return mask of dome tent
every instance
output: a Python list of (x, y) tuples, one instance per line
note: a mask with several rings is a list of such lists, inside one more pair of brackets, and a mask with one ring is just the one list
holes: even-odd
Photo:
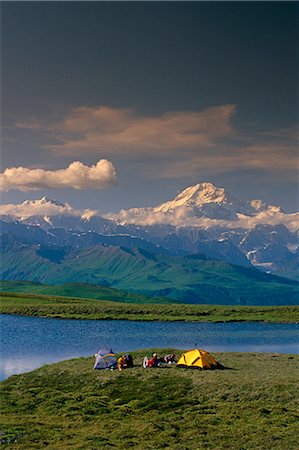
[(176, 367), (194, 368), (203, 369), (201, 370), (210, 369), (223, 368), (223, 366), (217, 362), (213, 356), (208, 352), (204, 350), (200, 349), (193, 349), (187, 351), (180, 355), (179, 359), (177, 363)]
[(94, 369), (100, 369), (115, 368), (117, 364), (117, 360), (115, 355), (112, 350), (113, 349), (105, 348), (101, 348), (95, 355), (96, 361), (95, 359)]

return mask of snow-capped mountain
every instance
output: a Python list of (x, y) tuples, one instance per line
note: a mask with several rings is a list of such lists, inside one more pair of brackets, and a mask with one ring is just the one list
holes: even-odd
[[(298, 219), (298, 214), (285, 214), (279, 206), (269, 205), (260, 200), (243, 201), (229, 194), (222, 188), (216, 187), (212, 184), (203, 182), (186, 188), (173, 199), (154, 207), (134, 208), (127, 210), (122, 210), (118, 213), (112, 213), (104, 214), (99, 211), (86, 209), (82, 211), (73, 208), (68, 203), (64, 203), (44, 197), (37, 200), (27, 200), (18, 205), (12, 204), (0, 206), (0, 216), (14, 218), (30, 223), (34, 217), (43, 217), (48, 224), (56, 216), (71, 216), (89, 222), (92, 218), (99, 217), (118, 222), (122, 225), (134, 224), (139, 225), (163, 225), (168, 224), (176, 227), (189, 226), (204, 228), (220, 227), (247, 228), (252, 228), (251, 224), (275, 222), (284, 223), (288, 228), (292, 227), (292, 220)], [(252, 221), (246, 224), (246, 219), (256, 217), (256, 223)], [(224, 220), (228, 220), (231, 222), (226, 224)], [(211, 218), (211, 222), (205, 220)], [(296, 230), (299, 228), (296, 223)]]
[[(91, 231), (106, 236), (129, 236), (126, 240), (128, 247), (138, 241), (129, 238), (138, 238), (143, 247), (149, 248), (149, 243), (173, 254), (203, 253), (210, 257), (230, 262), (239, 265), (254, 265), (264, 270), (293, 277), (298, 265), (298, 250), (299, 246), (298, 231), (298, 213), (285, 214), (279, 206), (268, 205), (261, 200), (243, 201), (229, 194), (222, 188), (216, 187), (210, 183), (200, 183), (186, 188), (173, 199), (154, 207), (134, 208), (104, 215), (100, 211), (90, 210), (79, 211), (69, 205), (44, 197), (38, 200), (28, 200), (18, 205), (0, 205), (0, 217), (5, 222), (17, 222), (29, 226), (37, 226), (56, 236), (58, 231), (52, 231), (58, 228), (84, 233)], [(80, 241), (90, 245), (99, 238), (87, 239), (81, 236)], [(108, 241), (121, 246), (122, 237)], [(72, 235), (68, 234), (68, 245), (72, 245)], [(59, 246), (63, 241), (59, 239)]]
[(31, 207), (37, 207), (41, 206), (48, 205), (56, 206), (66, 208), (68, 204), (64, 204), (56, 200), (51, 199), (46, 196), (44, 196), (40, 199), (36, 200), (27, 200), (22, 203), (22, 204), (25, 208), (26, 206)]
[(249, 202), (245, 201), (241, 201), (225, 192), (224, 188), (219, 188), (210, 183), (201, 183), (187, 188), (172, 200), (153, 208), (153, 212), (157, 213), (161, 212), (166, 213), (170, 213), (182, 208), (191, 208), (196, 217), (205, 217), (213, 219), (237, 219), (239, 214), (252, 216), (259, 212), (269, 210), (281, 212), (281, 208), (272, 206), (266, 204), (260, 200), (253, 200)]
[(128, 210), (122, 210), (118, 213), (107, 214), (106, 217), (117, 221), (123, 225), (134, 224), (144, 226), (159, 224), (167, 224), (179, 227), (197, 227), (205, 229), (218, 228), (242, 228), (249, 229), (260, 223), (265, 224), (274, 224), (283, 223), (293, 231), (298, 229), (298, 214), (285, 214), (279, 206), (268, 205), (261, 200), (242, 201), (236, 198), (226, 192), (223, 188), (219, 188), (210, 183), (199, 183), (184, 190), (172, 200), (163, 203), (155, 207), (143, 208), (132, 208)]
[[(59, 227), (69, 229), (78, 229), (83, 231), (95, 228), (102, 230), (106, 223), (110, 223), (111, 221), (102, 217), (101, 213), (99, 211), (85, 210), (81, 211), (72, 207), (67, 203), (62, 203), (44, 196), (40, 199), (34, 200), (27, 200), (20, 204), (0, 205), (0, 218), (6, 222), (18, 220), (20, 222), (30, 225), (36, 225), (46, 229), (50, 227)], [(113, 228), (115, 228), (115, 224), (111, 223)], [(93, 224), (88, 222), (95, 222)]]

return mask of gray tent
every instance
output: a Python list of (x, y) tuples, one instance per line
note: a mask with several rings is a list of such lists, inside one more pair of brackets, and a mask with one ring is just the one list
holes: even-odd
[(94, 369), (100, 369), (115, 368), (117, 363), (117, 360), (115, 355), (112, 350), (113, 349), (105, 348), (101, 348), (95, 355), (96, 361), (95, 359)]

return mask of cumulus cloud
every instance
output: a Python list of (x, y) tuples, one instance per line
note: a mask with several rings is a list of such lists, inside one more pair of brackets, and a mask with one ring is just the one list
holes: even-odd
[(0, 191), (7, 191), (15, 189), (21, 191), (25, 191), (45, 189), (51, 189), (72, 188), (80, 190), (87, 189), (101, 189), (116, 184), (116, 173), (114, 167), (110, 161), (101, 158), (95, 165), (87, 166), (79, 161), (74, 161), (66, 169), (50, 170), (46, 170), (38, 168), (33, 169), (22, 167), (17, 167), (7, 168), (4, 172), (0, 174)]

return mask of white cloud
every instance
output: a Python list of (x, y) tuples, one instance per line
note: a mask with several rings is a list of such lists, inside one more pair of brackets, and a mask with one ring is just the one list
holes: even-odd
[(178, 207), (170, 212), (164, 212), (158, 211), (153, 208), (134, 208), (114, 213), (103, 214), (97, 210), (78, 210), (71, 207), (68, 203), (62, 204), (49, 200), (45, 197), (39, 200), (27, 201), (21, 204), (12, 204), (0, 205), (0, 215), (5, 215), (24, 219), (35, 215), (48, 217), (51, 222), (51, 216), (60, 215), (66, 215), (88, 219), (95, 216), (103, 217), (114, 220), (123, 225), (133, 224), (141, 226), (164, 225), (170, 225), (178, 227), (196, 227), (205, 229), (212, 228), (235, 229), (241, 228), (246, 229), (253, 229), (256, 225), (263, 224), (273, 225), (284, 224), (290, 231), (294, 232), (298, 231), (299, 213), (286, 214), (282, 212), (279, 208), (271, 207), (267, 210), (259, 212), (252, 216), (239, 214), (236, 220), (230, 220), (214, 219), (196, 216), (192, 208), (185, 206)]
[(178, 227), (196, 227), (205, 229), (208, 228), (251, 229), (260, 224), (276, 225), (281, 224), (285, 225), (290, 231), (294, 232), (298, 231), (299, 213), (286, 214), (280, 211), (267, 210), (259, 213), (253, 216), (240, 215), (236, 220), (211, 219), (206, 217), (197, 217), (194, 213), (191, 207), (182, 206), (174, 210), (170, 213), (159, 212), (153, 210), (153, 208), (133, 208), (129, 210), (122, 210), (118, 213), (114, 213), (106, 214), (105, 217), (116, 220), (121, 224), (133, 224), (141, 226), (164, 225), (172, 225)]
[(21, 191), (25, 191), (45, 189), (53, 189), (72, 188), (80, 190), (87, 189), (102, 189), (110, 186), (116, 184), (116, 173), (114, 167), (110, 161), (103, 159), (89, 167), (78, 161), (72, 162), (67, 168), (55, 170), (33, 169), (22, 167), (17, 167), (7, 168), (0, 176), (0, 191), (7, 191), (15, 189)]
[(30, 217), (35, 215), (42, 216), (68, 215), (72, 216), (76, 216), (81, 217), (82, 212), (71, 207), (68, 203), (62, 204), (56, 203), (49, 200), (45, 197), (39, 200), (34, 200), (32, 201), (28, 200), (21, 204), (10, 204), (0, 205), (0, 215), (6, 215), (18, 218), (25, 218)]
[[(246, 228), (250, 229), (255, 227), (256, 225), (263, 224), (273, 225), (273, 226), (281, 224), (285, 225), (290, 231), (295, 232), (298, 230), (299, 226), (298, 227), (299, 221), (299, 213), (294, 213), (286, 214), (288, 213), (278, 212), (264, 211), (257, 214), (256, 216), (252, 217), (245, 216), (239, 217), (238, 221), (235, 222), (237, 228), (238, 222), (242, 228)], [(234, 224), (231, 225), (234, 227)]]

